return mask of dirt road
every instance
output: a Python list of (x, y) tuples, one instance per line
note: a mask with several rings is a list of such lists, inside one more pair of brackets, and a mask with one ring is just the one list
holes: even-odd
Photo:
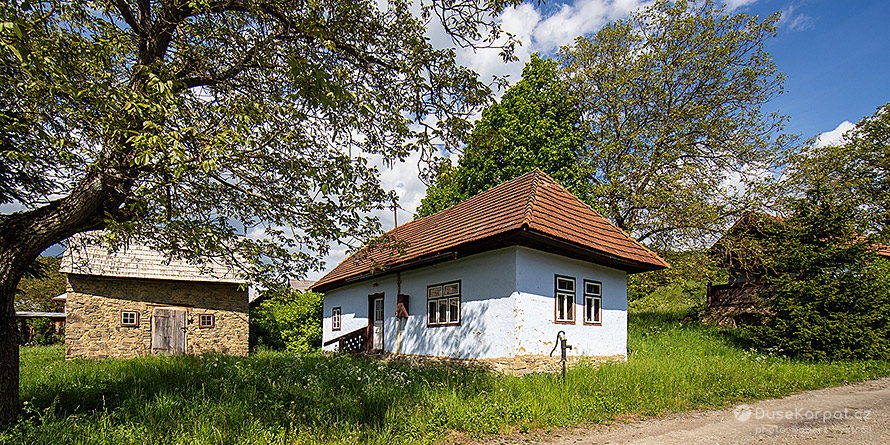
[(717, 444), (890, 444), (890, 377), (850, 385), (806, 392), (779, 399), (768, 400), (721, 410), (680, 413), (645, 421), (598, 426), (588, 430), (545, 440), (541, 443), (555, 445), (578, 444), (680, 444), (684, 445)]

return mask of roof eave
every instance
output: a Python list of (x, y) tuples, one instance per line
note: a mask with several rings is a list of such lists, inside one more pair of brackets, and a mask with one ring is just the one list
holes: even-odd
[(455, 246), (443, 251), (434, 252), (423, 256), (392, 263), (366, 273), (348, 276), (328, 282), (323, 282), (312, 287), (312, 291), (321, 293), (355, 283), (431, 265), (509, 246), (519, 245), (580, 260), (586, 261), (620, 270), (630, 274), (659, 270), (669, 268), (667, 264), (650, 263), (633, 260), (581, 245), (531, 229), (524, 224), (518, 228)]

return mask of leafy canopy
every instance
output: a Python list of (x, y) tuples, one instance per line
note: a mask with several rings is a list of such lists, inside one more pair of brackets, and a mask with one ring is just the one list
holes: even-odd
[(776, 32), (777, 14), (761, 20), (744, 14), (729, 14), (709, 1), (659, 1), (626, 19), (613, 22), (592, 37), (578, 37), (573, 44), (562, 48), (556, 63), (534, 57), (523, 73), (523, 78), (505, 94), (501, 101), (485, 110), (456, 166), (440, 162), (419, 213), (425, 216), (536, 167), (550, 174), (611, 221), (650, 246), (663, 249), (692, 247), (724, 229), (741, 212), (772, 202), (778, 191), (773, 175), (786, 161), (786, 147), (791, 137), (781, 134), (784, 117), (762, 112), (763, 105), (782, 92), (783, 76), (778, 72), (763, 43)]
[(854, 203), (857, 211), (867, 225), (866, 229), (870, 231), (881, 231), (885, 237), (890, 236), (890, 193), (890, 103), (882, 106), (871, 116), (863, 118), (852, 130), (845, 134), (845, 142), (837, 145), (820, 146), (812, 144), (794, 159), (790, 170), (793, 183), (801, 188), (823, 187), (834, 195)]
[(264, 301), (257, 307), (251, 309), (251, 347), (261, 346), (297, 352), (310, 352), (320, 349), (322, 340), (323, 294), (308, 292), (303, 293), (287, 288), (268, 292), (268, 299)]
[(61, 259), (54, 257), (40, 257), (34, 264), (34, 271), (20, 281), (15, 299), (15, 311), (41, 311), (56, 312), (60, 310), (59, 304), (51, 300), (66, 291), (66, 277), (59, 271)]
[[(413, 150), (431, 151), (434, 141), (453, 143), (469, 128), (464, 118), (489, 100), (490, 90), (473, 72), (456, 64), (454, 49), (434, 49), (424, 32), (432, 19), (441, 20), (457, 43), (491, 46), (501, 33), (492, 17), (512, 0), (456, 2), (449, 0), (422, 2), (419, 16), (412, 13), (411, 2), (250, 0), (190, 1), (121, 1), (12, 2), (0, 5), (0, 203), (19, 202), (25, 210), (0, 217), (1, 247), (26, 259), (82, 230), (105, 229), (105, 241), (118, 247), (136, 236), (159, 250), (194, 259), (213, 257), (234, 261), (236, 254), (251, 261), (252, 271), (269, 278), (314, 268), (332, 241), (361, 242), (379, 229), (367, 212), (391, 202), (394, 197), (380, 188), (377, 171), (366, 159), (372, 154), (397, 163)], [(510, 59), (513, 40), (508, 40), (502, 55)]]
[[(651, 246), (664, 247), (693, 243), (720, 230), (740, 209), (749, 208), (769, 196), (768, 178), (773, 170), (784, 163), (784, 145), (789, 139), (781, 134), (784, 117), (762, 112), (763, 105), (782, 92), (783, 77), (764, 48), (764, 41), (775, 34), (778, 13), (762, 20), (745, 14), (728, 14), (711, 1), (661, 1), (626, 19), (610, 23), (593, 37), (581, 37), (561, 50), (559, 60), (571, 92), (581, 106), (585, 135), (584, 149), (577, 162), (582, 166), (586, 200), (614, 223)], [(736, 180), (738, 187), (727, 185)]]

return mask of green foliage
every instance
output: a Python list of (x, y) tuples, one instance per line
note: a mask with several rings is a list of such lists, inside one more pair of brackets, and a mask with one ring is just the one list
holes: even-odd
[(65, 342), (62, 334), (56, 332), (53, 321), (48, 318), (34, 318), (27, 321), (27, 325), (30, 332), (30, 339), (27, 344), (30, 346), (43, 346)]
[(820, 146), (812, 144), (804, 150), (794, 160), (789, 171), (796, 184), (803, 189), (819, 187), (829, 190), (831, 194), (855, 203), (862, 220), (870, 230), (883, 231), (885, 236), (890, 236), (890, 196), (887, 192), (890, 188), (890, 103), (878, 108), (874, 115), (863, 118), (853, 129), (845, 134), (845, 142), (837, 145)]
[(890, 263), (875, 254), (873, 241), (859, 235), (855, 222), (855, 204), (836, 200), (820, 188), (809, 192), (807, 198), (794, 200), (795, 213), (787, 220), (768, 219), (763, 241), (764, 268), (770, 272), (772, 289), (763, 295), (772, 313), (763, 325), (750, 327), (747, 334), (760, 347), (774, 349), (789, 356), (812, 360), (859, 359), (890, 359)]
[[(763, 45), (776, 31), (777, 13), (762, 20), (745, 14), (728, 14), (711, 1), (659, 1), (627, 19), (611, 22), (593, 37), (578, 37), (572, 45), (560, 49), (560, 68), (567, 78), (570, 92), (582, 107), (585, 142), (579, 164), (584, 167), (584, 199), (612, 222), (650, 246), (665, 248), (698, 243), (720, 230), (740, 210), (767, 203), (775, 192), (764, 172), (784, 164), (786, 136), (781, 135), (783, 117), (763, 114), (761, 108), (782, 91), (783, 79)], [(725, 185), (730, 177), (738, 181), (745, 192)]]
[(494, 103), (483, 111), (482, 118), (476, 123), (469, 141), (456, 167), (445, 159), (435, 166), (434, 180), (417, 211), (419, 216), (425, 216), (442, 210), (498, 184), (539, 167), (571, 190), (575, 189), (577, 157), (582, 141), (580, 131), (580, 113), (567, 92), (567, 88), (559, 78), (556, 63), (533, 54), (523, 70), (522, 78), (505, 92), (499, 103)]
[(15, 311), (47, 311), (54, 312), (59, 311), (59, 304), (50, 299), (65, 292), (66, 288), (66, 280), (64, 275), (59, 272), (60, 259), (55, 257), (39, 257), (35, 263), (34, 272), (21, 280), (18, 287), (15, 300)]
[(557, 62), (532, 57), (520, 81), (506, 92), (501, 102), (490, 106), (479, 120), (456, 167), (448, 161), (439, 162), (433, 172), (433, 183), (417, 212), (423, 217), (536, 167), (545, 171), (611, 221), (646, 244), (661, 249), (689, 248), (721, 232), (740, 211), (772, 204), (781, 190), (770, 172), (786, 164), (790, 136), (782, 134), (785, 117), (764, 113), (761, 107), (782, 92), (783, 78), (763, 44), (775, 33), (778, 14), (762, 19), (744, 14), (728, 14), (711, 1), (660, 1), (623, 20), (612, 22), (592, 37), (578, 37), (573, 44), (562, 48)]
[[(0, 274), (0, 307), (10, 308), (25, 267), (42, 251), (81, 232), (102, 229), (102, 246), (117, 250), (133, 240), (177, 258), (199, 263), (212, 259), (234, 266), (253, 282), (268, 286), (317, 268), (333, 243), (357, 244), (377, 236), (380, 226), (372, 211), (391, 205), (397, 196), (381, 187), (379, 173), (369, 160), (373, 155), (388, 164), (404, 161), (412, 151), (428, 154), (465, 138), (469, 125), (466, 119), (491, 100), (491, 89), (471, 70), (457, 64), (455, 48), (435, 48), (427, 35), (427, 26), (436, 19), (453, 41), (465, 47), (498, 47), (505, 60), (512, 59), (513, 37), (502, 33), (496, 16), (516, 0), (434, 0), (417, 5), (409, 0), (303, 1), (61, 0), (0, 2), (0, 204), (17, 200), (24, 210), (0, 215), (0, 255), (7, 263)], [(0, 379), (0, 425), (11, 421), (19, 387), (13, 377)], [(16, 356), (7, 311), (0, 315), (0, 346), (7, 360)], [(15, 369), (15, 363), (1, 363), (3, 369)]]
[(464, 138), (469, 126), (465, 119), (490, 100), (490, 88), (470, 70), (455, 63), (456, 50), (434, 48), (425, 33), (430, 20), (442, 21), (457, 44), (500, 47), (506, 60), (512, 58), (513, 37), (502, 35), (494, 17), (514, 0), (456, 2), (435, 0), (414, 9), (409, 1), (242, 1), (218, 3), (157, 1), (116, 1), (3, 2), (0, 12), (0, 203), (17, 200), (26, 208), (12, 217), (0, 217), (0, 236), (38, 245), (22, 250), (38, 252), (80, 231), (106, 228), (105, 242), (117, 248), (134, 239), (177, 257), (249, 263), (246, 271), (269, 283), (281, 282), (280, 276), (316, 268), (331, 242), (360, 243), (377, 235), (380, 223), (369, 213), (392, 203), (394, 195), (382, 189), (376, 168), (367, 161), (375, 154), (388, 163), (403, 161), (411, 151), (430, 152)]
[(323, 294), (310, 292), (303, 293), (288, 288), (276, 291), (269, 291), (273, 295), (256, 307), (251, 309), (250, 322), (251, 347), (264, 346), (275, 349), (297, 352), (310, 352), (318, 350), (321, 346), (322, 332), (322, 320)]
[(569, 370), (565, 386), (555, 375), (541, 374), (515, 377), (461, 368), (437, 366), (416, 366), (396, 361), (385, 362), (352, 356), (265, 352), (245, 357), (216, 356), (148, 357), (129, 360), (64, 360), (61, 347), (22, 349), (22, 395), (27, 404), (19, 424), (0, 429), (0, 443), (79, 443), (102, 444), (135, 443), (193, 444), (228, 443), (442, 443), (456, 430), (483, 441), (491, 434), (609, 421), (621, 415), (647, 415), (728, 405), (753, 399), (778, 397), (799, 391), (890, 375), (890, 363), (885, 361), (807, 362), (740, 349), (724, 331), (694, 323), (681, 323), (689, 311), (630, 313), (628, 362), (609, 363), (598, 367), (584, 365)]
[[(672, 266), (668, 269), (642, 274), (636, 274), (628, 276), (628, 301), (637, 303), (640, 309), (654, 309), (666, 307), (657, 302), (660, 300), (671, 301), (681, 304), (698, 305), (704, 301), (707, 283), (718, 281), (725, 273), (716, 267), (707, 252), (699, 251), (664, 251), (659, 254)], [(649, 301), (644, 304), (643, 300)]]

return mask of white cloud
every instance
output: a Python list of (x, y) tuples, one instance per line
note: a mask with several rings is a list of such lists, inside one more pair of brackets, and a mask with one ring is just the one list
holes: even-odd
[(834, 130), (823, 132), (817, 138), (815, 145), (817, 147), (823, 147), (831, 145), (838, 145), (845, 142), (844, 134), (848, 131), (854, 128), (854, 124), (848, 121), (844, 121), (837, 126)]
[(815, 26), (815, 19), (811, 16), (804, 13), (794, 13), (798, 8), (793, 2), (783, 9), (781, 18), (779, 22), (779, 25), (784, 27), (793, 31), (803, 31), (811, 29)]
[(724, 2), (728, 11), (732, 11), (739, 8), (755, 3), (758, 0), (728, 0)]
[[(537, 5), (525, 3), (507, 9), (497, 18), (505, 31), (513, 34), (523, 45), (516, 48), (515, 54), (519, 60), (515, 62), (504, 63), (497, 50), (489, 49), (458, 49), (458, 62), (475, 70), (483, 81), (490, 81), (493, 76), (508, 76), (512, 83), (519, 79), (522, 69), (532, 53), (537, 52), (544, 56), (552, 56), (561, 46), (571, 44), (579, 35), (590, 35), (598, 31), (610, 21), (626, 17), (633, 11), (638, 9), (647, 3), (639, 0), (577, 0), (576, 2), (557, 6), (542, 4)], [(428, 33), (434, 45), (450, 45), (451, 41), (439, 27), (433, 27)]]

